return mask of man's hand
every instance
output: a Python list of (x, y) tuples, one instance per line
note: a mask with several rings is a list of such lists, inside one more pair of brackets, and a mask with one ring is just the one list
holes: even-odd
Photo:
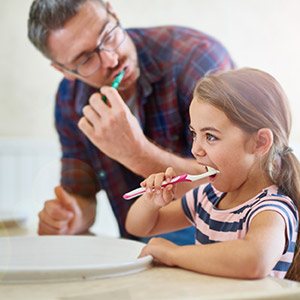
[[(182, 173), (198, 174), (206, 171), (204, 167), (197, 164), (196, 160), (179, 156), (149, 140), (144, 134), (139, 124), (137, 119), (131, 112), (115, 88), (105, 86), (101, 88), (101, 93), (107, 97), (107, 104), (101, 99), (102, 95), (98, 93), (93, 94), (90, 98), (89, 105), (85, 106), (83, 110), (84, 116), (78, 121), (78, 127), (97, 148), (110, 158), (120, 163), (133, 172), (145, 178), (151, 174), (161, 172), (171, 165), (178, 175)], [(183, 183), (177, 190), (180, 197), (185, 192), (199, 183)]]
[(138, 153), (148, 142), (137, 120), (130, 111), (119, 94), (114, 88), (108, 87), (104, 87), (100, 90), (107, 98), (109, 103), (105, 104), (98, 93), (92, 95), (89, 101), (89, 105), (85, 106), (83, 110), (84, 117), (80, 119), (78, 126), (81, 130), (97, 148), (111, 158), (126, 165), (127, 160), (132, 158), (134, 153)]
[(96, 201), (91, 201), (77, 195), (73, 195), (67, 192), (60, 186), (55, 188), (56, 199), (46, 201), (44, 207), (39, 214), (39, 219), (38, 234), (43, 235), (69, 235), (82, 233), (86, 232), (93, 223), (95, 219), (96, 205)]

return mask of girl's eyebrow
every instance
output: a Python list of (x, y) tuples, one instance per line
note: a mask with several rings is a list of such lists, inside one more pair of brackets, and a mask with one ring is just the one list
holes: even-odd
[[(200, 128), (200, 132), (211, 131), (220, 133), (221, 132), (217, 129), (213, 127), (205, 127), (201, 129)], [(189, 127), (191, 131), (195, 131), (195, 130), (190, 124)]]
[(217, 129), (213, 127), (205, 127), (199, 130), (202, 132), (209, 131), (217, 132), (219, 133), (221, 132)]

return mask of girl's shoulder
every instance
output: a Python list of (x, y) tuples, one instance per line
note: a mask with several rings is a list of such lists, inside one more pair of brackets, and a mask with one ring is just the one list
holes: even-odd
[(276, 185), (273, 185), (267, 188), (266, 188), (255, 198), (247, 219), (248, 219), (248, 223), (259, 213), (263, 211), (269, 210), (276, 211), (282, 215), (286, 221), (290, 220), (296, 227), (299, 221), (299, 217), (297, 208), (293, 200), (288, 196), (283, 193)]
[(280, 203), (285, 204), (292, 208), (292, 210), (296, 210), (297, 212), (297, 208), (294, 201), (282, 191), (281, 190), (278, 186), (274, 185), (273, 185), (263, 189), (263, 191), (254, 198), (259, 201), (257, 201), (255, 206), (265, 205), (267, 203), (274, 203), (274, 205), (279, 205)]

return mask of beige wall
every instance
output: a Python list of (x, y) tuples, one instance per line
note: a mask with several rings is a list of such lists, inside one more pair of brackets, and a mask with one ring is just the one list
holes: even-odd
[[(294, 0), (157, 0), (112, 0), (111, 2), (119, 14), (124, 26), (152, 26), (166, 24), (177, 24), (190, 26), (204, 31), (218, 38), (230, 51), (236, 62), (240, 66), (250, 66), (263, 69), (274, 75), (282, 84), (290, 99), (294, 119), (292, 135), (292, 141), (300, 142), (300, 121), (298, 116), (300, 108), (297, 102), (300, 97), (298, 78), (300, 67), (300, 60), (297, 56), (300, 52), (300, 41), (299, 37), (300, 19), (298, 15), (300, 10), (300, 0)], [(0, 57), (0, 102), (1, 106), (0, 115), (0, 137), (45, 137), (55, 140), (56, 136), (53, 125), (53, 98), (60, 75), (51, 69), (48, 62), (31, 46), (26, 37), (27, 17), (31, 0), (13, 0), (7, 1), (1, 0), (0, 21), (0, 34), (1, 38)]]

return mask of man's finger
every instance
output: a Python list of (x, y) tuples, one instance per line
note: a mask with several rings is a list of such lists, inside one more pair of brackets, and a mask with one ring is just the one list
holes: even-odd
[(122, 98), (116, 89), (113, 88), (108, 86), (103, 86), (100, 91), (104, 96), (106, 96), (109, 101), (110, 105), (112, 109), (118, 109), (121, 107), (127, 107)]
[(85, 117), (83, 117), (79, 120), (78, 125), (79, 129), (90, 139), (94, 136), (94, 128), (88, 121)]
[(102, 99), (103, 95), (101, 95), (98, 93), (93, 95), (92, 95), (89, 100), (90, 106), (101, 116), (105, 116), (107, 112), (110, 108), (108, 104)]
[(70, 220), (73, 216), (73, 212), (63, 207), (59, 201), (60, 200), (50, 200), (52, 201), (47, 201), (43, 210), (41, 213), (44, 211), (50, 218), (56, 221), (63, 221)]
[(57, 186), (55, 189), (55, 193), (62, 206), (66, 208), (66, 209), (70, 211), (75, 215), (73, 216), (77, 216), (81, 214), (80, 208), (78, 205), (76, 198), (72, 195), (64, 190), (62, 186)]
[(91, 125), (95, 127), (95, 124), (99, 121), (101, 117), (99, 113), (98, 115), (98, 111), (97, 113), (92, 106), (88, 105), (83, 108), (83, 114), (84, 116)]
[(39, 214), (39, 218), (41, 222), (45, 223), (50, 226), (58, 230), (59, 230), (67, 226), (69, 221), (72, 219), (70, 218), (65, 219), (57, 220), (49, 216), (45, 210), (42, 210)]
[(39, 223), (38, 230), (38, 234), (41, 235), (58, 235), (67, 234), (68, 228), (69, 227), (65, 227), (60, 229), (59, 230), (41, 221)]

